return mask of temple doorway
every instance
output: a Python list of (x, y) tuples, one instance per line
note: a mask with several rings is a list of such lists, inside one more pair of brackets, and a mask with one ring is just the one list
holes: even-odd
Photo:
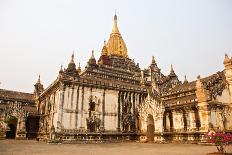
[(33, 139), (37, 137), (37, 135), (39, 128), (39, 121), (40, 117), (38, 116), (28, 116), (26, 122), (26, 134), (27, 132), (26, 137), (29, 139)]
[(8, 126), (8, 131), (6, 133), (6, 138), (9, 139), (15, 139), (16, 136), (17, 122), (18, 121), (17, 118), (14, 117), (10, 119), (7, 124)]
[(155, 130), (154, 125), (154, 120), (152, 115), (150, 114), (148, 114), (147, 121), (147, 141), (149, 142), (153, 142), (154, 140), (154, 128)]

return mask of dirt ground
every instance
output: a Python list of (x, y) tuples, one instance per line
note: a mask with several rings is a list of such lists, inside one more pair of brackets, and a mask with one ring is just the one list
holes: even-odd
[[(0, 140), (0, 155), (204, 155), (208, 153), (216, 152), (217, 151), (215, 146), (200, 145), (192, 144), (176, 144), (174, 143), (168, 144), (140, 143), (131, 142), (123, 143), (113, 143), (91, 144), (49, 144), (30, 140), (26, 141), (20, 140)], [(228, 152), (232, 152), (232, 147), (231, 145), (226, 148)]]

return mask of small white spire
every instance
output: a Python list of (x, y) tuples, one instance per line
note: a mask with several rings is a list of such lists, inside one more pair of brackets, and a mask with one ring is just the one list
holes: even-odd
[(92, 50), (92, 52), (91, 59), (95, 59), (94, 54), (94, 50)]

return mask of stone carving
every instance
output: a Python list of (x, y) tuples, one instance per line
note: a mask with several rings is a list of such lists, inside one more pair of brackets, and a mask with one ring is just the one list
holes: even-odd
[(28, 112), (24, 110), (24, 109), (21, 104), (17, 103), (11, 103), (3, 110), (7, 118), (8, 117), (14, 116), (17, 117), (26, 117), (28, 116)]
[(89, 132), (96, 132), (100, 131), (101, 119), (96, 116), (96, 114), (97, 112), (95, 111), (99, 110), (99, 105), (97, 97), (95, 95), (93, 98), (92, 94), (89, 98), (89, 116), (90, 117), (86, 118), (87, 128)]
[(206, 89), (210, 92), (209, 93), (210, 98), (215, 99), (217, 99), (215, 98), (219, 95), (220, 96), (225, 88), (226, 85), (219, 73), (217, 74), (216, 75), (211, 77), (208, 81), (204, 83), (206, 85)]
[(127, 133), (130, 132), (135, 132), (135, 127), (136, 129), (135, 122), (135, 116), (131, 113), (132, 105), (131, 100), (130, 102), (130, 97), (131, 96), (127, 95), (126, 100), (125, 98), (123, 109), (122, 108), (123, 113), (122, 128), (123, 128), (122, 131)]
[(135, 120), (134, 116), (130, 113), (126, 115), (125, 116), (123, 119), (123, 132), (127, 132), (125, 133), (131, 132), (135, 132), (135, 128), (136, 128), (135, 124)]
[(94, 115), (91, 116), (86, 119), (87, 123), (87, 128), (89, 132), (96, 132), (100, 131), (100, 128), (101, 122), (100, 118), (98, 118)]

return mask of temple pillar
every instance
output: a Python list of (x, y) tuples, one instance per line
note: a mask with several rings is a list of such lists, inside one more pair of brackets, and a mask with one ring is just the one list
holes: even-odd
[(121, 96), (122, 92), (120, 91), (119, 90), (118, 97), (118, 113), (117, 111), (118, 115), (118, 123), (117, 130), (118, 132), (122, 129), (120, 129), (121, 120), (120, 122), (121, 112)]
[[(225, 73), (226, 81), (228, 82), (229, 90), (230, 94), (232, 94), (232, 58), (229, 58), (227, 54), (225, 54), (224, 62), (222, 63), (224, 63)], [(232, 107), (232, 95), (230, 95), (230, 107)]]
[(82, 92), (81, 105), (81, 123), (80, 130), (83, 131), (84, 131), (85, 127), (85, 126), (84, 122), (85, 124), (84, 116), (84, 86), (82, 86)]
[(174, 110), (172, 110), (172, 117), (173, 127), (173, 131), (176, 131), (176, 126), (177, 122), (175, 122), (176, 116), (176, 111)]
[(217, 128), (219, 131), (223, 131), (224, 129), (222, 115), (222, 110), (220, 108), (216, 108), (215, 112), (216, 114), (216, 124)]
[(183, 123), (184, 131), (187, 131), (188, 129), (188, 123), (189, 125), (188, 121), (189, 122), (188, 114), (188, 110), (184, 109), (186, 110), (183, 110)]
[(207, 92), (203, 84), (200, 79), (200, 77), (199, 75), (196, 83), (196, 94), (198, 101), (199, 117), (201, 125), (200, 130), (200, 131), (204, 132), (208, 132), (209, 128), (209, 113), (210, 115), (208, 108), (208, 97)]
[(16, 139), (26, 139), (26, 116), (24, 116), (26, 114), (22, 114), (24, 115), (19, 117), (17, 124)]
[(171, 131), (171, 124), (170, 117), (170, 113), (167, 112), (165, 115), (165, 130), (169, 132)]
[(232, 111), (232, 58), (229, 58), (227, 54), (226, 53), (224, 60), (224, 66), (225, 70), (224, 70), (227, 83), (228, 83), (228, 87), (230, 95), (230, 103), (225, 107), (223, 116), (224, 118), (224, 123), (223, 121), (226, 130), (228, 131), (232, 131), (232, 113), (231, 115)]
[(64, 84), (60, 84), (60, 92), (59, 107), (58, 117), (57, 126), (57, 130), (60, 131), (61, 131), (61, 129), (63, 125), (63, 112), (64, 98), (64, 92), (65, 88)]
[[(73, 107), (74, 93), (74, 85), (72, 85), (71, 90), (71, 94), (70, 105), (70, 109), (73, 110), (74, 110)], [(74, 128), (74, 121), (73, 114), (75, 113), (70, 113), (69, 120), (69, 127), (70, 129)]]
[(79, 100), (79, 88), (80, 88), (78, 85), (77, 92), (76, 102), (76, 106), (75, 119), (75, 129), (77, 129), (78, 125), (78, 114)]
[(197, 118), (196, 117), (195, 110), (192, 109), (188, 111), (188, 122), (187, 127), (188, 125), (188, 131), (195, 131), (196, 129), (196, 124)]
[(102, 115), (101, 121), (100, 130), (103, 131), (105, 130), (105, 124), (104, 126), (105, 120), (105, 90), (106, 92), (105, 88), (102, 95), (102, 113), (101, 117)]
[(132, 93), (132, 105), (133, 109), (132, 107), (133, 111), (133, 115), (135, 116), (135, 93)]

